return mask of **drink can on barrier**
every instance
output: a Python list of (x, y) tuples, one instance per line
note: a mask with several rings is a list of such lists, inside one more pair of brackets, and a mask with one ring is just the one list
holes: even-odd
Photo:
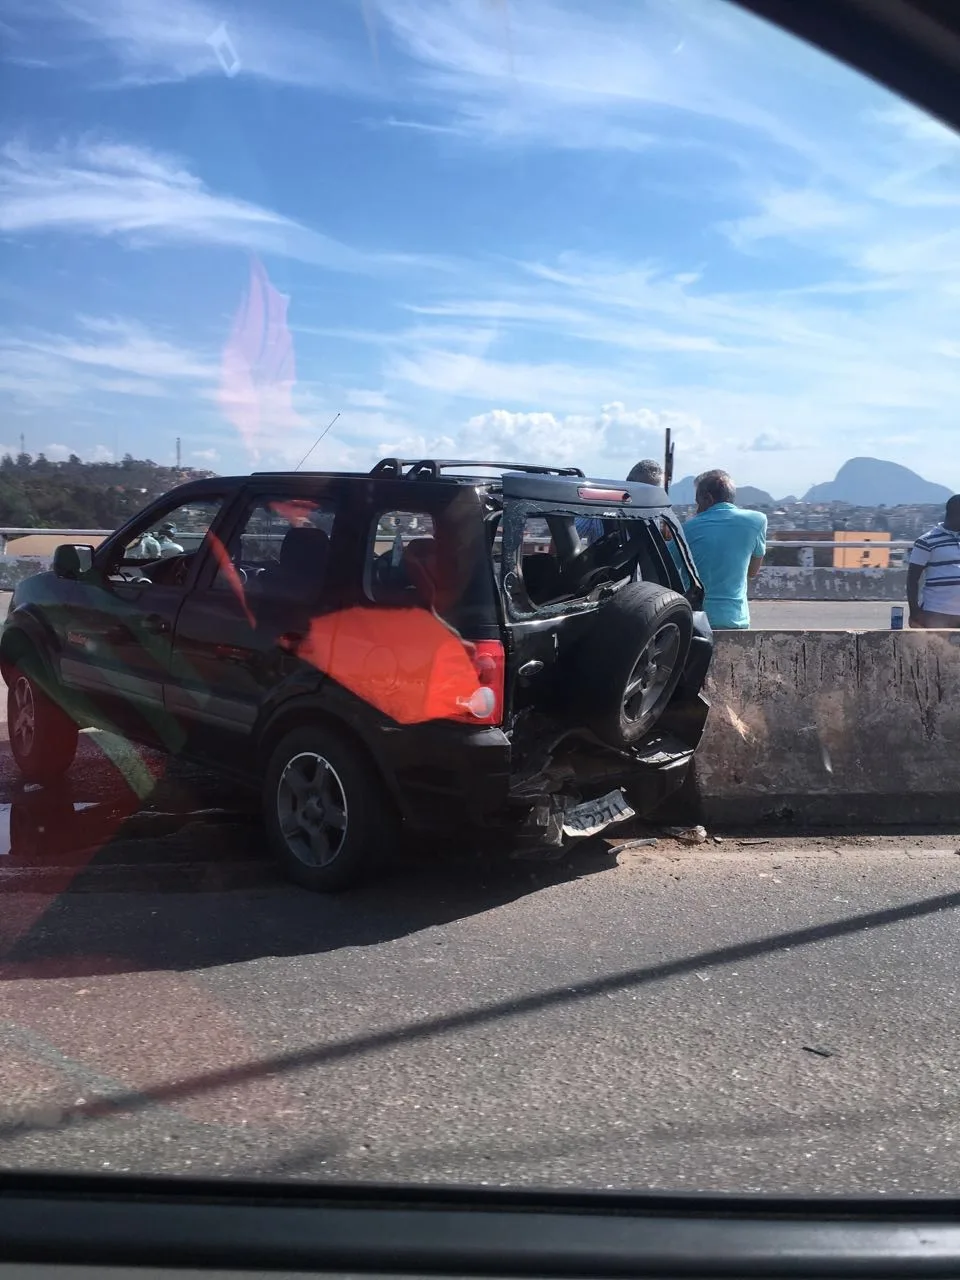
[(891, 629), (902, 630), (904, 626), (904, 608), (901, 606), (895, 606), (891, 608)]

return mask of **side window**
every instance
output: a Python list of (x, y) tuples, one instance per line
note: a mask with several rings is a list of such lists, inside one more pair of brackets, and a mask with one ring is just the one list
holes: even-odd
[(573, 536), (573, 517), (556, 517), (552, 518), (558, 538), (563, 530), (558, 526), (565, 526), (568, 531), (568, 539), (561, 538), (559, 549), (554, 545), (552, 528), (543, 517), (528, 516), (525, 521), (521, 554), (521, 575), (527, 596), (532, 604), (539, 605), (562, 597), (565, 588), (561, 580), (561, 573), (565, 562), (564, 551), (577, 546)]
[(125, 541), (121, 554), (120, 565), (144, 565), (196, 552), (220, 510), (225, 499), (218, 497), (177, 505), (159, 514), (154, 514), (149, 521), (138, 525), (134, 534)]
[(671, 558), (680, 578), (683, 592), (687, 593), (694, 587), (694, 581), (687, 567), (687, 559), (692, 563), (692, 556), (681, 527), (678, 522), (664, 518), (661, 527)]
[(212, 584), (213, 589), (235, 591), (238, 583), (255, 591), (276, 589), (285, 592), (314, 592), (323, 585), (334, 521), (334, 510), (330, 502), (266, 496), (255, 501), (227, 547), (218, 546), (213, 549), (220, 562)]
[(438, 580), (436, 528), (433, 517), (429, 513), (412, 511), (388, 511), (379, 514), (374, 522), (365, 567), (366, 593), (374, 603), (383, 605), (433, 608), (436, 603)]

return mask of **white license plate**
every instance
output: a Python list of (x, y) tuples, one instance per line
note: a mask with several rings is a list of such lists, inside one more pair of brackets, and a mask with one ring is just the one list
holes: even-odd
[(569, 836), (587, 836), (595, 834), (612, 824), (635, 816), (635, 811), (628, 805), (622, 790), (617, 789), (598, 799), (586, 802), (566, 811), (563, 817), (563, 833)]

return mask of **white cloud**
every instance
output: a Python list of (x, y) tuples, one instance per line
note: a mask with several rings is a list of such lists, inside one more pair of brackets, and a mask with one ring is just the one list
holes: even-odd
[(762, 432), (755, 437), (752, 442), (744, 446), (745, 450), (755, 452), (780, 452), (800, 447), (796, 441), (788, 437), (772, 432)]
[[(136, 322), (115, 318), (80, 317), (81, 328), (92, 336), (86, 340), (48, 339), (45, 345), (38, 342), (37, 348), (78, 364), (110, 369), (122, 374), (131, 374), (138, 378), (171, 380), (203, 381), (215, 378), (217, 370), (213, 363), (184, 348), (154, 335)], [(119, 387), (136, 389), (138, 382), (119, 382)]]
[(382, 391), (365, 389), (351, 389), (346, 392), (346, 402), (349, 406), (361, 409), (376, 410), (384, 410), (392, 408), (392, 403)]
[(867, 119), (892, 128), (911, 148), (928, 147), (956, 154), (960, 148), (960, 139), (954, 130), (928, 114), (905, 102), (892, 102), (890, 106), (872, 109), (866, 113)]
[(383, 441), (380, 448), (386, 455), (485, 458), (496, 461), (578, 465), (596, 474), (625, 475), (632, 465), (643, 457), (659, 458), (663, 454), (665, 428), (670, 426), (688, 455), (701, 456), (704, 446), (702, 423), (689, 415), (657, 412), (644, 407), (630, 408), (620, 402), (611, 402), (594, 411), (577, 414), (558, 414), (549, 410), (518, 412), (497, 408), (470, 417), (458, 430), (433, 437), (416, 432)]
[(218, 462), (220, 457), (218, 450), (212, 449), (195, 450), (190, 454), (196, 460), (212, 464)]
[(215, 194), (177, 158), (139, 146), (90, 138), (45, 151), (35, 150), (23, 142), (8, 142), (0, 151), (0, 232), (60, 231), (116, 239), (130, 246), (213, 245), (282, 255), (332, 270), (362, 272), (388, 266), (423, 265), (427, 260), (405, 255), (365, 254), (271, 210), (231, 196)]
[(63, 443), (51, 443), (46, 445), (42, 451), (47, 458), (52, 461), (65, 461), (75, 451)]
[[(351, 68), (346, 49), (338, 46), (312, 25), (296, 28), (271, 16), (265, 21), (252, 11), (231, 15), (225, 23), (223, 8), (196, 0), (165, 0), (161, 7), (152, 0), (35, 0), (18, 25), (22, 44), (33, 31), (55, 36), (70, 47), (73, 62), (78, 53), (91, 63), (94, 74), (109, 68), (108, 78), (126, 84), (152, 84), (210, 75), (239, 74), (288, 84), (335, 89), (358, 80), (360, 69)], [(229, 47), (225, 58), (218, 57), (216, 35), (223, 27)]]
[(115, 460), (115, 456), (114, 451), (102, 444), (98, 444), (93, 447), (92, 451), (87, 451), (87, 457), (89, 461), (96, 462), (111, 462)]
[(154, 399), (176, 395), (200, 396), (205, 388), (211, 388), (219, 374), (219, 363), (210, 356), (192, 351), (150, 331), (138, 323), (126, 319), (81, 317), (72, 335), (43, 332), (0, 334), (0, 391), (15, 404), (57, 408), (68, 402), (96, 400), (102, 409), (105, 397)]
[(726, 229), (736, 245), (743, 246), (751, 242), (775, 237), (793, 238), (850, 228), (862, 223), (862, 213), (859, 205), (815, 189), (805, 188), (793, 190), (774, 190), (762, 196), (759, 202), (761, 211), (727, 225)]
[(571, 398), (580, 403), (596, 402), (598, 378), (596, 372), (566, 364), (495, 361), (467, 352), (427, 347), (413, 355), (393, 355), (384, 369), (387, 380), (405, 383), (443, 395), (482, 400), (499, 399), (526, 405), (549, 401), (559, 397)]
[(789, 125), (777, 109), (782, 66), (798, 61), (792, 42), (744, 14), (729, 22), (707, 4), (657, 0), (605, 9), (547, 0), (527, 0), (521, 5), (469, 0), (377, 0), (385, 28), (416, 69), (410, 88), (432, 106), (431, 127), (442, 125), (487, 142), (534, 142), (555, 147), (641, 151), (663, 140), (678, 146), (678, 122), (685, 123), (679, 146), (710, 145), (716, 152), (716, 138), (696, 137), (698, 121), (719, 119), (737, 129), (750, 130), (805, 155), (815, 150), (805, 134)]

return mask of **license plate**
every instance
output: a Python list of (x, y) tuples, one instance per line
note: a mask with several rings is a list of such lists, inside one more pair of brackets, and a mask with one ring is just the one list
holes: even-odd
[(564, 812), (562, 829), (565, 835), (572, 836), (587, 836), (595, 834), (612, 824), (635, 816), (635, 812), (628, 804), (622, 790), (617, 789), (598, 799), (582, 803)]

